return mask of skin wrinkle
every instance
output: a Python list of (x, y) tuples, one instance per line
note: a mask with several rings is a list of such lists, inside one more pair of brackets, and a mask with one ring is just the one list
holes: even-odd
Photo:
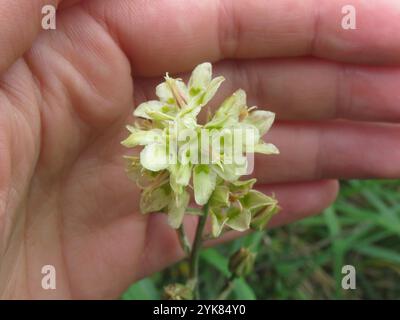
[[(21, 268), (21, 264), (24, 265), (24, 260), (20, 258), (22, 249), (17, 250), (15, 259), (10, 262), (9, 256), (7, 256), (8, 262), (13, 264), (17, 267), (12, 267), (8, 270), (3, 267), (0, 272), (5, 272), (9, 271), (7, 277), (0, 292), (0, 299), (4, 299), (15, 298), (18, 292), (22, 289), (18, 287), (18, 283), (23, 279), (27, 280), (26, 272), (19, 272)], [(23, 242), (21, 241), (18, 248), (20, 247), (23, 248)], [(8, 247), (3, 256), (6, 257)], [(22, 277), (20, 276), (22, 273)], [(2, 260), (5, 261), (7, 260)]]
[[(43, 156), (38, 160), (41, 160), (39, 164), (41, 168), (43, 163), (44, 162), (46, 167), (48, 166), (44, 161), (43, 157), (46, 153), (44, 152), (49, 142), (43, 139), (47, 136), (47, 132), (51, 131), (48, 125), (42, 125), (41, 128), (42, 128), (41, 133), (41, 137), (44, 137), (40, 140), (46, 142), (41, 144), (40, 153)], [(41, 119), (41, 123), (46, 123), (46, 119), (48, 118), (47, 114), (50, 112), (55, 112), (55, 110), (51, 108), (52, 103), (47, 103), (45, 102), (43, 105), (42, 111), (40, 113)], [(60, 174), (60, 171), (53, 172), (50, 176), (48, 175), (49, 171), (48, 169), (46, 176), (47, 174), (47, 178), (50, 178), (52, 181), (51, 177), (52, 175), (55, 179), (57, 178), (57, 174)], [(68, 89), (64, 86), (66, 94), (68, 94)], [(65, 171), (65, 165), (61, 165), (63, 169), (59, 169)], [(46, 102), (46, 98), (42, 99)], [(63, 156), (63, 162), (65, 162), (64, 159), (65, 159)], [(47, 109), (44, 107), (45, 106), (47, 106)]]
[[(217, 20), (217, 29), (220, 57), (235, 57), (239, 49), (240, 38), (241, 30), (240, 22), (236, 17), (236, 13), (234, 4), (230, 1), (223, 0), (219, 0), (216, 2)], [(228, 23), (226, 22), (228, 19)]]
[[(266, 91), (268, 90), (264, 85), (263, 87), (263, 83), (260, 72), (251, 73), (249, 70), (245, 69), (248, 71), (246, 71), (248, 83), (251, 83), (251, 88), (254, 88), (252, 92), (250, 90), (249, 98), (253, 96), (255, 101), (256, 106), (258, 101), (263, 101), (262, 97), (266, 95)], [(264, 106), (260, 106), (261, 108)], [(251, 79), (252, 81), (248, 80)], [(242, 69), (244, 69), (243, 66)], [(247, 82), (242, 82), (245, 83)]]
[[(35, 37), (40, 30), (40, 24), (41, 14), (31, 16), (31, 13), (39, 10), (44, 5), (52, 5), (56, 7), (61, 0), (31, 0), (22, 2), (12, 1), (2, 8), (2, 17), (6, 17), (5, 20), (0, 20), (0, 45), (4, 50), (2, 53), (2, 58), (0, 61), (0, 74), (4, 71), (27, 50)], [(22, 40), (19, 42), (11, 41), (17, 33)], [(7, 21), (10, 16), (13, 22)], [(4, 41), (8, 45), (3, 45)], [(25, 17), (29, 14), (29, 18)]]
[[(95, 140), (102, 136), (101, 132), (103, 131), (100, 131), (97, 135), (97, 137), (92, 138)], [(78, 69), (74, 68), (73, 64), (69, 62), (71, 67), (75, 70), (77, 70)], [(93, 141), (88, 141), (87, 145), (89, 145), (93, 143)], [(63, 58), (63, 59), (65, 58), (59, 55), (62, 54), (57, 51), (56, 52), (58, 53), (59, 57)], [(110, 125), (110, 127), (116, 124), (113, 122), (111, 122)], [(118, 116), (115, 120), (115, 122), (120, 120), (120, 119)], [(87, 80), (87, 77), (83, 77), (82, 73), (79, 73), (82, 75), (83, 79)], [(91, 84), (91, 87), (94, 88), (93, 84)], [(75, 163), (77, 161), (76, 159)], [(83, 149), (85, 149), (84, 147)], [(97, 91), (97, 88), (96, 89)]]
[(337, 92), (337, 98), (335, 106), (335, 114), (332, 116), (339, 118), (343, 115), (350, 115), (355, 114), (353, 107), (353, 96), (352, 85), (353, 81), (347, 79), (352, 79), (352, 75), (354, 75), (354, 69), (344, 63), (340, 63), (339, 66), (338, 76), (336, 88)]
[[(14, 210), (19, 211), (19, 208), (12, 204), (13, 200), (17, 203), (23, 198), (23, 196), (28, 188), (25, 188), (19, 184), (15, 184), (11, 182), (7, 192), (5, 208), (5, 212), (14, 211)], [(10, 235), (8, 231), (3, 233), (4, 238), (3, 241), (5, 249), (4, 250), (4, 256), (8, 250), (10, 240), (12, 236), (13, 225), (18, 224), (18, 216), (12, 216), (4, 219), (7, 221), (8, 219), (8, 225), (6, 224), (3, 227), (11, 230)], [(9, 174), (10, 178), (17, 174), (19, 178), (20, 172), (16, 172), (13, 169), (13, 165), (17, 164), (19, 159), (13, 159), (14, 157), (10, 156)], [(34, 130), (29, 125), (29, 121), (28, 121), (24, 112), (17, 110), (19, 115), (21, 115), (23, 120), (27, 125), (26, 127), (32, 131), (31, 137), (38, 136), (33, 132)], [(33, 162), (32, 169), (27, 172), (28, 177), (23, 178), (28, 181), (33, 174), (35, 164), (37, 160), (37, 156), (35, 156)], [(11, 135), (10, 139), (12, 142), (15, 138), (15, 135)], [(11, 143), (10, 148), (16, 145), (15, 143)], [(3, 96), (7, 99), (9, 99), (8, 94)], [(18, 178), (13, 181), (21, 181)], [(12, 106), (11, 100), (9, 100), (10, 104)], [(19, 120), (18, 123), (22, 123)]]
[[(115, 47), (118, 48), (122, 48), (122, 42), (120, 41), (118, 33), (110, 26), (110, 24), (108, 16), (105, 11), (106, 11), (106, 7), (102, 5), (102, 12), (99, 13), (93, 10), (91, 10), (90, 2), (87, 1), (82, 4), (82, 7), (87, 14), (102, 28), (105, 33), (106, 34), (110, 36), (110, 37), (114, 42)], [(122, 49), (120, 49), (124, 56), (126, 56), (125, 55)]]
[[(39, 108), (40, 112), (40, 122), (41, 124), (45, 122), (46, 117), (45, 116), (45, 112), (49, 112), (53, 110), (50, 110), (52, 104), (45, 101), (50, 98), (55, 98), (57, 97), (53, 96), (51, 90), (44, 90), (44, 84), (43, 84), (45, 80), (40, 78), (41, 73), (37, 73), (36, 77), (41, 85), (40, 87), (40, 91), (42, 95), (42, 107)], [(36, 72), (34, 64), (30, 62), (33, 57), (28, 55), (26, 57), (27, 65), (30, 66), (29, 70), (35, 70)], [(45, 126), (41, 125), (41, 132), (40, 137), (46, 137), (47, 128)], [(39, 154), (42, 155), (44, 154), (44, 150), (45, 144), (41, 143), (39, 149), (40, 150)], [(64, 93), (68, 95), (68, 89), (64, 86), (65, 90)], [(41, 159), (39, 159), (40, 164), (42, 162)], [(52, 52), (57, 52), (53, 50), (52, 50)], [(41, 138), (40, 141), (44, 140)]]
[[(28, 246), (27, 242), (29, 238), (28, 235), (28, 229), (26, 225), (27, 215), (23, 215), (24, 222), (23, 223), (23, 240), (24, 260), (24, 264), (25, 270), (29, 270), (29, 263)], [(32, 297), (35, 295), (32, 295), (31, 290), (31, 281), (29, 281), (29, 273), (25, 271), (25, 283), (27, 283), (28, 284), (26, 289), (27, 291), (27, 295), (28, 297)]]
[(0, 137), (0, 171), (1, 176), (0, 185), (0, 228), (3, 242), (1, 243), (6, 243), (6, 239), (7, 237), (4, 231), (6, 227), (7, 219), (6, 213), (9, 205), (10, 197), (9, 198), (10, 190), (10, 186), (8, 185), (12, 175), (11, 156), (6, 152), (8, 145), (8, 141), (5, 139), (3, 140), (7, 131), (3, 130)]
[(325, 152), (324, 147), (327, 147), (324, 143), (323, 144), (325, 131), (319, 127), (318, 131), (319, 131), (317, 135), (316, 136), (316, 140), (315, 147), (316, 151), (314, 153), (315, 155), (312, 161), (313, 164), (314, 162), (314, 174), (316, 178), (316, 180), (320, 180), (323, 179), (323, 175), (324, 169), (323, 165), (324, 163), (324, 156)]
[[(13, 210), (23, 213), (21, 215), (16, 215), (14, 223), (14, 229), (11, 229), (11, 232), (9, 236), (9, 241), (5, 242), (6, 246), (2, 252), (2, 261), (5, 261), (0, 266), (0, 271), (4, 272), (5, 266), (10, 270), (10, 275), (6, 277), (5, 287), (0, 292), (0, 297), (5, 298), (15, 298), (17, 293), (22, 288), (18, 288), (18, 283), (23, 283), (22, 279), (27, 279), (27, 272), (19, 272), (21, 267), (18, 263), (19, 260), (26, 269), (26, 257), (23, 253), (26, 249), (23, 235), (25, 232), (25, 215), (23, 214), (27, 208), (23, 208), (23, 203)], [(12, 296), (7, 296), (7, 292), (11, 292)]]
[(313, 19), (312, 17), (313, 25), (313, 30), (311, 34), (311, 37), (310, 46), (308, 51), (311, 56), (317, 55), (316, 54), (318, 46), (319, 36), (319, 32), (321, 20), (320, 1), (321, 0), (313, 0), (311, 1), (313, 10), (312, 9), (313, 15)]
[[(37, 246), (41, 239), (40, 236), (35, 238), (33, 231), (36, 231), (42, 225), (47, 223), (47, 218), (57, 212), (53, 210), (46, 212), (33, 210), (35, 209), (43, 207), (47, 208), (47, 204), (53, 200), (54, 185), (50, 190), (46, 190), (41, 185), (37, 183), (37, 180), (32, 180), (29, 186), (29, 191), (27, 192), (23, 217), (24, 217), (24, 258), (26, 270), (32, 270), (32, 266), (36, 266), (35, 259), (32, 259), (32, 253)], [(30, 277), (38, 279), (37, 275), (33, 275), (26, 272), (26, 279), (28, 294), (27, 299), (36, 296), (32, 293), (35, 292), (35, 286), (31, 280), (30, 282)], [(41, 203), (38, 204), (36, 198), (37, 193), (45, 195), (45, 200)], [(33, 255), (36, 259), (38, 255)], [(42, 221), (38, 220), (43, 217)], [(58, 276), (60, 272), (58, 269)]]
[[(63, 179), (59, 186), (60, 192), (58, 193), (58, 197), (56, 197), (56, 202), (58, 210), (57, 209), (58, 214), (59, 212), (57, 222), (58, 222), (57, 226), (59, 231), (59, 239), (61, 251), (61, 258), (64, 266), (68, 266), (67, 262), (65, 246), (65, 228), (63, 228), (64, 224), (64, 218), (65, 214), (63, 209), (65, 209), (61, 206), (61, 202), (60, 195), (64, 194), (62, 185), (64, 180)], [(69, 269), (64, 267), (63, 272), (65, 276), (68, 280), (66, 284), (67, 288), (67, 293), (68, 291), (71, 299), (73, 297), (75, 292), (73, 291), (71, 279), (69, 271)]]

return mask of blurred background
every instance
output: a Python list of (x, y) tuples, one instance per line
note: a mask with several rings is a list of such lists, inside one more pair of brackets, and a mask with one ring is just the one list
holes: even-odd
[[(252, 251), (257, 252), (257, 259), (254, 271), (248, 278), (235, 280), (233, 291), (228, 298), (235, 299), (400, 299), (400, 180), (392, 181), (365, 181), (354, 180), (341, 183), (341, 192), (335, 204), (320, 214), (289, 225), (265, 232), (257, 232), (224, 245), (204, 250), (201, 256), (200, 272), (202, 281), (201, 288), (202, 299), (215, 299), (223, 285), (228, 274), (228, 256), (243, 246), (250, 247)], [(189, 270), (186, 262), (180, 262), (172, 267), (134, 284), (123, 294), (122, 299), (160, 299), (163, 287), (168, 284), (181, 281)], [(356, 270), (356, 290), (343, 290), (341, 284), (343, 276), (342, 265), (353, 265)]]

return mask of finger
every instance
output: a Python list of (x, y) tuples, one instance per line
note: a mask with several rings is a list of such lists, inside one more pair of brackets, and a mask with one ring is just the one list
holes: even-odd
[[(212, 108), (220, 105), (223, 99), (230, 95), (239, 88), (244, 89), (248, 96), (248, 105), (254, 105), (275, 112), (278, 119), (289, 120), (297, 119), (310, 120), (340, 118), (356, 120), (400, 122), (400, 97), (397, 92), (400, 85), (400, 68), (356, 66), (346, 64), (334, 63), (318, 59), (297, 58), (299, 59), (249, 60), (238, 61), (230, 60), (221, 62), (214, 65), (213, 71), (214, 75), (223, 75), (226, 79), (215, 98), (209, 103)], [(142, 92), (138, 98), (148, 100), (155, 99), (155, 85), (162, 81), (159, 76), (151, 79), (142, 78), (135, 81), (136, 92)], [(180, 78), (188, 79), (189, 74), (179, 74)]]
[(71, 7), (81, 2), (83, 0), (62, 0), (62, 1), (59, 5), (59, 9), (63, 9)]
[[(276, 226), (288, 223), (320, 212), (334, 201), (337, 195), (338, 189), (338, 183), (335, 181), (313, 181), (315, 182), (294, 183), (260, 186), (259, 190), (267, 194), (274, 192), (283, 210), (271, 221), (271, 226)], [(168, 226), (164, 215), (152, 215), (147, 228), (149, 237), (146, 248), (146, 264), (149, 266), (139, 274), (138, 278), (144, 277), (165, 267), (183, 257), (183, 253), (176, 235), (176, 231), (172, 229)], [(190, 217), (185, 223), (185, 228), (192, 240), (195, 231), (197, 218)], [(229, 240), (244, 234), (236, 232), (221, 238), (218, 242)]]
[(56, 6), (63, 0), (30, 0), (20, 1), (0, 0), (1, 13), (0, 26), (0, 46), (1, 50), (0, 65), (0, 74), (4, 71), (30, 47), (35, 37), (41, 29), (41, 21), (43, 17), (42, 10), (43, 6), (48, 5)]
[(239, 88), (243, 88), (248, 94), (248, 104), (258, 106), (276, 112), (279, 119), (290, 120), (294, 119), (313, 120), (339, 118), (368, 121), (388, 121), (393, 122), (400, 121), (400, 97), (397, 92), (400, 85), (400, 68), (360, 66), (329, 62), (317, 59), (293, 59), (289, 60), (264, 60), (236, 62), (228, 61), (217, 64), (214, 73), (224, 75), (228, 81), (222, 87), (220, 96), (225, 97)]
[(265, 137), (267, 141), (276, 144), (280, 150), (280, 155), (274, 156), (256, 156), (254, 175), (262, 183), (266, 183), (290, 181), (301, 181), (323, 179), (378, 178), (400, 178), (400, 125), (362, 123), (338, 120), (329, 122), (313, 123), (278, 123)]
[(356, 11), (356, 30), (345, 30), (342, 26), (342, 8), (348, 4), (348, 0), (324, 1), (306, 0), (302, 1), (292, 0), (267, 1), (257, 0), (248, 1), (212, 0), (203, 1), (181, 0), (149, 2), (144, 0), (138, 1), (120, 0), (116, 1), (98, 0), (85, 3), (86, 8), (109, 28), (130, 58), (136, 75), (156, 75), (167, 70), (171, 72), (187, 71), (200, 61), (214, 61), (224, 58), (242, 58), (312, 56), (348, 62), (365, 63), (400, 64), (400, 58), (400, 18), (400, 3), (396, 0), (356, 0), (351, 3)]

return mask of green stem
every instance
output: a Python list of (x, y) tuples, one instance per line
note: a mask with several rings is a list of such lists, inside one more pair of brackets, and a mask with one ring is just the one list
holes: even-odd
[(194, 286), (194, 299), (197, 300), (199, 299), (199, 281), (198, 276), (199, 262), (199, 258), (202, 245), (202, 237), (205, 225), (207, 220), (208, 214), (208, 204), (204, 205), (202, 210), (203, 212), (199, 219), (197, 227), (194, 241), (190, 257), (190, 281), (192, 281)]

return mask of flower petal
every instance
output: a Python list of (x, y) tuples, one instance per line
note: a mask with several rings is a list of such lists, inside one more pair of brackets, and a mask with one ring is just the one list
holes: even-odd
[(120, 143), (126, 147), (130, 148), (134, 147), (138, 145), (146, 145), (151, 143), (158, 142), (161, 138), (162, 134), (162, 130), (158, 129), (146, 130), (137, 129), (133, 127), (129, 126), (128, 125), (128, 129), (131, 133), (128, 138)]
[(180, 79), (175, 79), (175, 84), (182, 98), (186, 101), (188, 101), (189, 91), (185, 83)]
[(258, 144), (261, 137), (258, 129), (254, 125), (247, 123), (239, 122), (241, 123), (236, 124), (232, 127), (234, 134), (234, 141), (237, 146), (234, 150), (242, 151), (242, 149), (238, 147), (238, 143), (242, 143), (243, 148), (243, 152), (248, 152), (253, 153), (255, 145)]
[(208, 86), (204, 97), (204, 102), (203, 100), (204, 105), (208, 103), (214, 96), (218, 90), (223, 81), (225, 81), (225, 78), (222, 76), (220, 76), (213, 79)]
[(246, 171), (245, 170), (241, 170), (234, 164), (222, 164), (222, 166), (216, 165), (212, 165), (212, 170), (216, 172), (223, 180), (228, 181), (234, 181), (238, 179), (241, 175), (243, 175), (242, 171)]
[(243, 90), (239, 89), (232, 95), (226, 99), (221, 105), (210, 122), (205, 125), (206, 128), (219, 128), (223, 126), (227, 127), (239, 122), (239, 116), (241, 112), (246, 106), (246, 94)]
[(136, 181), (138, 180), (142, 172), (143, 167), (141, 166), (140, 162), (140, 158), (137, 156), (125, 156), (123, 157), (126, 163), (126, 171), (128, 176), (131, 180)]
[(140, 156), (140, 161), (143, 167), (151, 171), (159, 171), (167, 168), (169, 164), (168, 163), (169, 158), (168, 155), (166, 145), (157, 143), (153, 143), (148, 145), (141, 151)]
[(251, 213), (249, 210), (245, 209), (241, 209), (237, 207), (231, 207), (228, 211), (227, 213), (228, 217), (226, 224), (228, 226), (234, 230), (241, 232), (248, 230), (250, 227), (251, 217)]
[(171, 227), (176, 229), (179, 228), (182, 223), (186, 209), (189, 203), (190, 197), (189, 193), (185, 191), (180, 194), (176, 195), (175, 199), (172, 199), (168, 207), (168, 222)]
[(198, 205), (203, 205), (207, 203), (211, 195), (215, 188), (216, 184), (216, 173), (207, 165), (196, 165), (194, 168), (193, 179), (195, 200)]
[(278, 148), (274, 145), (270, 143), (266, 143), (262, 142), (263, 143), (256, 144), (254, 148), (254, 152), (265, 154), (278, 154), (280, 153)]
[(194, 69), (190, 78), (189, 83), (189, 92), (190, 96), (195, 96), (202, 91), (204, 91), (211, 81), (212, 73), (212, 66), (210, 63), (206, 62), (199, 65)]
[(215, 189), (209, 201), (210, 208), (211, 207), (228, 207), (229, 205), (229, 189), (227, 186), (223, 185), (218, 185)]
[(152, 190), (144, 190), (141, 195), (140, 202), (140, 209), (143, 214), (155, 212), (158, 212), (167, 207), (171, 200), (171, 191), (167, 184), (163, 186)]
[(224, 213), (220, 208), (212, 208), (211, 210), (210, 208), (211, 224), (211, 229), (213, 237), (218, 237), (221, 233), (228, 219)]
[(156, 87), (156, 94), (160, 101), (164, 103), (173, 104), (175, 103), (175, 100), (172, 92), (169, 86), (166, 82), (163, 82)]
[(242, 206), (250, 210), (258, 209), (259, 208), (264, 206), (268, 206), (277, 205), (277, 201), (274, 197), (270, 197), (256, 190), (250, 190), (245, 196), (240, 199)]
[(278, 213), (280, 209), (276, 202), (270, 206), (266, 206), (259, 210), (252, 210), (252, 217), (250, 225), (252, 229), (259, 230), (257, 231), (262, 231), (266, 226), (273, 216)]
[(152, 119), (152, 117), (147, 113), (156, 111), (161, 112), (164, 105), (161, 101), (151, 100), (140, 104), (134, 111), (134, 116), (148, 119)]
[(199, 106), (193, 110), (192, 113), (196, 116), (200, 111), (202, 106), (205, 106), (214, 96), (218, 90), (220, 86), (225, 79), (225, 78), (221, 76), (213, 79), (202, 94), (195, 100), (195, 105)]
[(257, 180), (254, 178), (252, 179), (246, 180), (242, 180), (234, 181), (229, 184), (229, 188), (230, 192), (236, 196), (238, 198), (243, 196), (249, 193), (249, 192), (253, 187)]
[(275, 113), (267, 111), (261, 110), (257, 110), (250, 112), (250, 114), (242, 122), (250, 124), (254, 126), (258, 129), (260, 136), (263, 136), (271, 127), (275, 119)]
[(187, 186), (189, 183), (191, 176), (192, 166), (188, 164), (182, 164), (178, 163), (171, 168), (171, 180), (174, 180), (175, 183), (182, 186)]

